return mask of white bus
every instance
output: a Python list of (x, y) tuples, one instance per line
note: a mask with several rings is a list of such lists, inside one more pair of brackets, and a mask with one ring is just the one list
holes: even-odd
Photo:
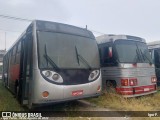
[(20, 103), (27, 106), (31, 108), (37, 105), (48, 103), (54, 103), (85, 98), (90, 97), (95, 97), (100, 95), (101, 91), (101, 77), (98, 47), (94, 36), (91, 32), (85, 29), (69, 25), (59, 23), (43, 21), (36, 20), (31, 23), (27, 29), (7, 52), (4, 57), (3, 61), (4, 65), (3, 70), (3, 80), (5, 85), (11, 92), (17, 96)]

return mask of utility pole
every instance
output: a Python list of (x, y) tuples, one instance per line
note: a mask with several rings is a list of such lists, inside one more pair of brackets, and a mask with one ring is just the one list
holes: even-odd
[(5, 52), (6, 50), (6, 31), (5, 33)]

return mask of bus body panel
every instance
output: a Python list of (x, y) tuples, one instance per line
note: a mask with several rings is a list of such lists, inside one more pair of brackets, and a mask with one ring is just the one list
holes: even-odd
[[(129, 97), (127, 94), (131, 93), (130, 97), (149, 94), (155, 92), (156, 92), (156, 84), (151, 82), (151, 76), (155, 76), (154, 66), (153, 68), (142, 67), (140, 68), (134, 68), (128, 67), (130, 68), (124, 67), (126, 68), (116, 67), (104, 67), (106, 68), (102, 68), (102, 79), (103, 81), (108, 80), (115, 80), (117, 84), (117, 92), (118, 92), (122, 94), (126, 94), (125, 97)], [(121, 79), (125, 79), (123, 78), (136, 78), (138, 82), (139, 83), (135, 86), (121, 86)], [(127, 90), (120, 88), (133, 88), (135, 89), (135, 93), (133, 94), (133, 89)], [(128, 93), (127, 92), (128, 90)]]
[[(32, 102), (33, 103), (40, 103), (45, 100), (46, 100), (46, 99), (50, 101), (51, 100), (56, 100), (54, 101), (61, 99), (63, 99), (63, 85), (56, 85), (49, 82), (45, 80), (44, 79), (41, 75), (39, 70), (38, 69), (34, 69), (36, 70), (33, 70), (33, 75), (34, 75), (33, 77), (34, 81), (33, 79), (33, 83), (32, 87), (34, 88), (33, 90), (32, 97), (33, 95)], [(48, 91), (49, 92), (49, 96), (47, 98), (43, 98), (42, 95), (42, 94), (44, 91)]]
[[(74, 100), (88, 96), (88, 97), (94, 95), (94, 96), (98, 96), (101, 92), (101, 90), (97, 91), (98, 86), (101, 86), (101, 77), (99, 76), (100, 77), (96, 80), (92, 82), (84, 84), (76, 85), (57, 85), (49, 82), (45, 80), (44, 79), (41, 75), (40, 71), (37, 69), (38, 70), (34, 70), (33, 73), (34, 77), (32, 78), (34, 79), (32, 87), (34, 88), (31, 94), (32, 94), (33, 98), (32, 99), (32, 104), (38, 104), (43, 103), (47, 101), (50, 102), (54, 102), (66, 100)], [(49, 96), (45, 98), (42, 95), (42, 94), (44, 91), (48, 91), (49, 92)], [(75, 94), (72, 92), (81, 92), (82, 90), (82, 94), (80, 93)]]
[(101, 79), (100, 75), (98, 79), (97, 77), (97, 80), (94, 81), (89, 83), (78, 85), (67, 86), (66, 84), (64, 87), (64, 99), (73, 98), (79, 97), (81, 96), (85, 96), (89, 95), (87, 96), (94, 94), (92, 95), (96, 94), (95, 95), (100, 93), (101, 92), (97, 90), (99, 85), (100, 87), (101, 85)]

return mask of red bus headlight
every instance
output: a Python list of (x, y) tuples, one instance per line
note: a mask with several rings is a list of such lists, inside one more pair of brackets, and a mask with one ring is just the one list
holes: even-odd
[(125, 78), (121, 79), (121, 85), (124, 86), (128, 86), (128, 78)]
[(134, 86), (138, 85), (137, 80), (137, 78), (130, 78), (129, 80), (129, 84), (130, 86)]
[(156, 83), (157, 82), (157, 78), (155, 77), (151, 77), (151, 81), (152, 83)]

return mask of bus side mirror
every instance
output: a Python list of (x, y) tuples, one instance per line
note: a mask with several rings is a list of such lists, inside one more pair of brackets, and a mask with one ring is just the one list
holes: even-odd
[(112, 47), (109, 47), (109, 53), (108, 54), (109, 58), (112, 58)]

